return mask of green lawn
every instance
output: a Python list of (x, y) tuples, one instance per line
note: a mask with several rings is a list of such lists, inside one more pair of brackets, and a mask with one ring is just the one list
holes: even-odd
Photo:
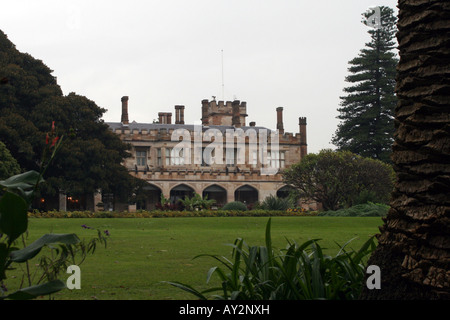
[[(41, 219), (33, 218), (29, 220), (29, 234), (27, 243), (46, 233), (75, 233), (81, 238), (89, 239), (95, 236), (95, 231), (81, 228), (83, 224), (103, 230), (107, 229), (110, 233), (107, 248), (99, 247), (93, 255), (88, 256), (85, 262), (81, 265), (81, 290), (65, 290), (53, 296), (57, 299), (98, 299), (105, 300), (122, 299), (143, 300), (196, 299), (193, 295), (161, 282), (166, 281), (177, 281), (191, 285), (200, 290), (211, 286), (206, 284), (206, 274), (210, 267), (216, 265), (216, 260), (205, 257), (193, 259), (194, 256), (201, 254), (217, 254), (230, 257), (231, 248), (225, 244), (233, 243), (236, 238), (244, 238), (249, 245), (263, 245), (267, 217), (240, 217), (202, 218), (135, 218), (85, 219), (80, 218), (66, 219)], [(342, 244), (355, 237), (359, 237), (349, 246), (356, 249), (372, 235), (378, 233), (378, 228), (382, 223), (382, 218), (361, 217), (272, 217), (272, 239), (275, 247), (282, 248), (286, 246), (286, 238), (301, 243), (310, 239), (319, 238), (321, 246), (330, 254), (336, 254), (338, 247), (335, 242)], [(8, 285), (12, 288), (12, 281), (18, 281), (19, 275), (8, 280)], [(61, 279), (66, 280), (69, 274)]]

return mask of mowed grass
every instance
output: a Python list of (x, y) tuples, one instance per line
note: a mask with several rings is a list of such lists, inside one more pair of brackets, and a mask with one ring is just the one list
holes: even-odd
[[(75, 233), (82, 239), (89, 239), (96, 236), (95, 230), (83, 229), (82, 224), (110, 232), (107, 248), (100, 247), (81, 264), (81, 289), (75, 290), (66, 289), (54, 295), (54, 299), (77, 300), (90, 299), (111, 300), (170, 300), (195, 299), (195, 297), (162, 281), (177, 281), (191, 285), (198, 289), (207, 289), (215, 283), (206, 284), (206, 276), (209, 269), (219, 263), (215, 260), (207, 257), (193, 258), (201, 254), (215, 254), (230, 257), (232, 248), (226, 245), (233, 243), (236, 238), (242, 238), (250, 245), (264, 245), (264, 240), (267, 217), (237, 217), (203, 218), (194, 218), (126, 218), (84, 219), (80, 218), (68, 219), (29, 219), (29, 228), (28, 243), (46, 233)], [(342, 245), (349, 240), (356, 237), (349, 246), (356, 250), (371, 236), (379, 232), (378, 228), (382, 223), (382, 218), (362, 217), (272, 217), (272, 240), (275, 248), (284, 248), (287, 243), (286, 239), (301, 243), (311, 239), (322, 239), (319, 243), (327, 254), (336, 254), (339, 248), (336, 242)], [(17, 275), (6, 282), (11, 286), (20, 279), (18, 271), (7, 275)], [(66, 280), (70, 275), (63, 274), (62, 280)]]

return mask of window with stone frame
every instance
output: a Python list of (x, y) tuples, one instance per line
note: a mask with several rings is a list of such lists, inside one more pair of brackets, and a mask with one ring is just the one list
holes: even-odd
[(162, 152), (161, 148), (157, 148), (157, 161), (156, 165), (159, 167), (161, 167), (163, 163), (162, 160)]
[(172, 165), (172, 159), (171, 148), (165, 148), (165, 165)]
[(267, 162), (269, 167), (276, 168), (284, 168), (285, 166), (285, 151), (268, 151), (267, 154)]
[(249, 150), (249, 156), (250, 154), (249, 163), (250, 164), (254, 167), (256, 167), (258, 163), (258, 151), (256, 150)]
[(183, 165), (185, 164), (184, 153), (184, 149), (182, 148), (178, 149), (174, 148), (165, 148), (165, 164), (168, 165)]
[(237, 149), (229, 148), (227, 148), (225, 154), (225, 158), (226, 166), (229, 167), (235, 167), (237, 163)]
[(136, 164), (138, 167), (142, 167), (147, 166), (147, 149), (136, 149)]
[(215, 150), (210, 151), (206, 152), (205, 151), (206, 148), (202, 148), (202, 166), (210, 166), (211, 164), (211, 159), (214, 155), (213, 154)]

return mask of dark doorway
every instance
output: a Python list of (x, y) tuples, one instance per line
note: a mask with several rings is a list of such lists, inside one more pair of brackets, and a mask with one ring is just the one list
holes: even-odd
[(224, 188), (217, 185), (212, 185), (204, 189), (202, 196), (203, 198), (207, 197), (210, 201), (212, 199), (216, 201), (214, 205), (214, 206), (221, 207), (227, 202), (227, 192)]
[(279, 198), (285, 198), (289, 197), (289, 196), (294, 189), (293, 188), (288, 186), (284, 186), (277, 191), (276, 196)]
[(239, 201), (245, 203), (246, 205), (250, 205), (253, 204), (258, 201), (258, 190), (255, 188), (248, 185), (244, 185), (236, 190), (235, 193), (235, 201)]
[(180, 199), (184, 199), (186, 196), (190, 198), (194, 195), (194, 189), (184, 184), (182, 184), (173, 188), (170, 192), (170, 201), (172, 204), (176, 204)]
[(141, 188), (142, 189), (137, 196), (136, 203), (136, 208), (139, 210), (152, 210), (156, 209), (156, 205), (161, 202), (161, 196), (162, 192), (160, 188), (152, 184), (148, 184)]

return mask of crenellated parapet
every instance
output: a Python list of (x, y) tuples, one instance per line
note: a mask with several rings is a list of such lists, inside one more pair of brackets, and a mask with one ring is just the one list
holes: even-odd
[(215, 100), (209, 101), (206, 99), (202, 101), (202, 116), (201, 120), (203, 125), (232, 125), (237, 127), (246, 126), (247, 109), (246, 102), (242, 102), (238, 100), (223, 102), (225, 101), (217, 101)]

